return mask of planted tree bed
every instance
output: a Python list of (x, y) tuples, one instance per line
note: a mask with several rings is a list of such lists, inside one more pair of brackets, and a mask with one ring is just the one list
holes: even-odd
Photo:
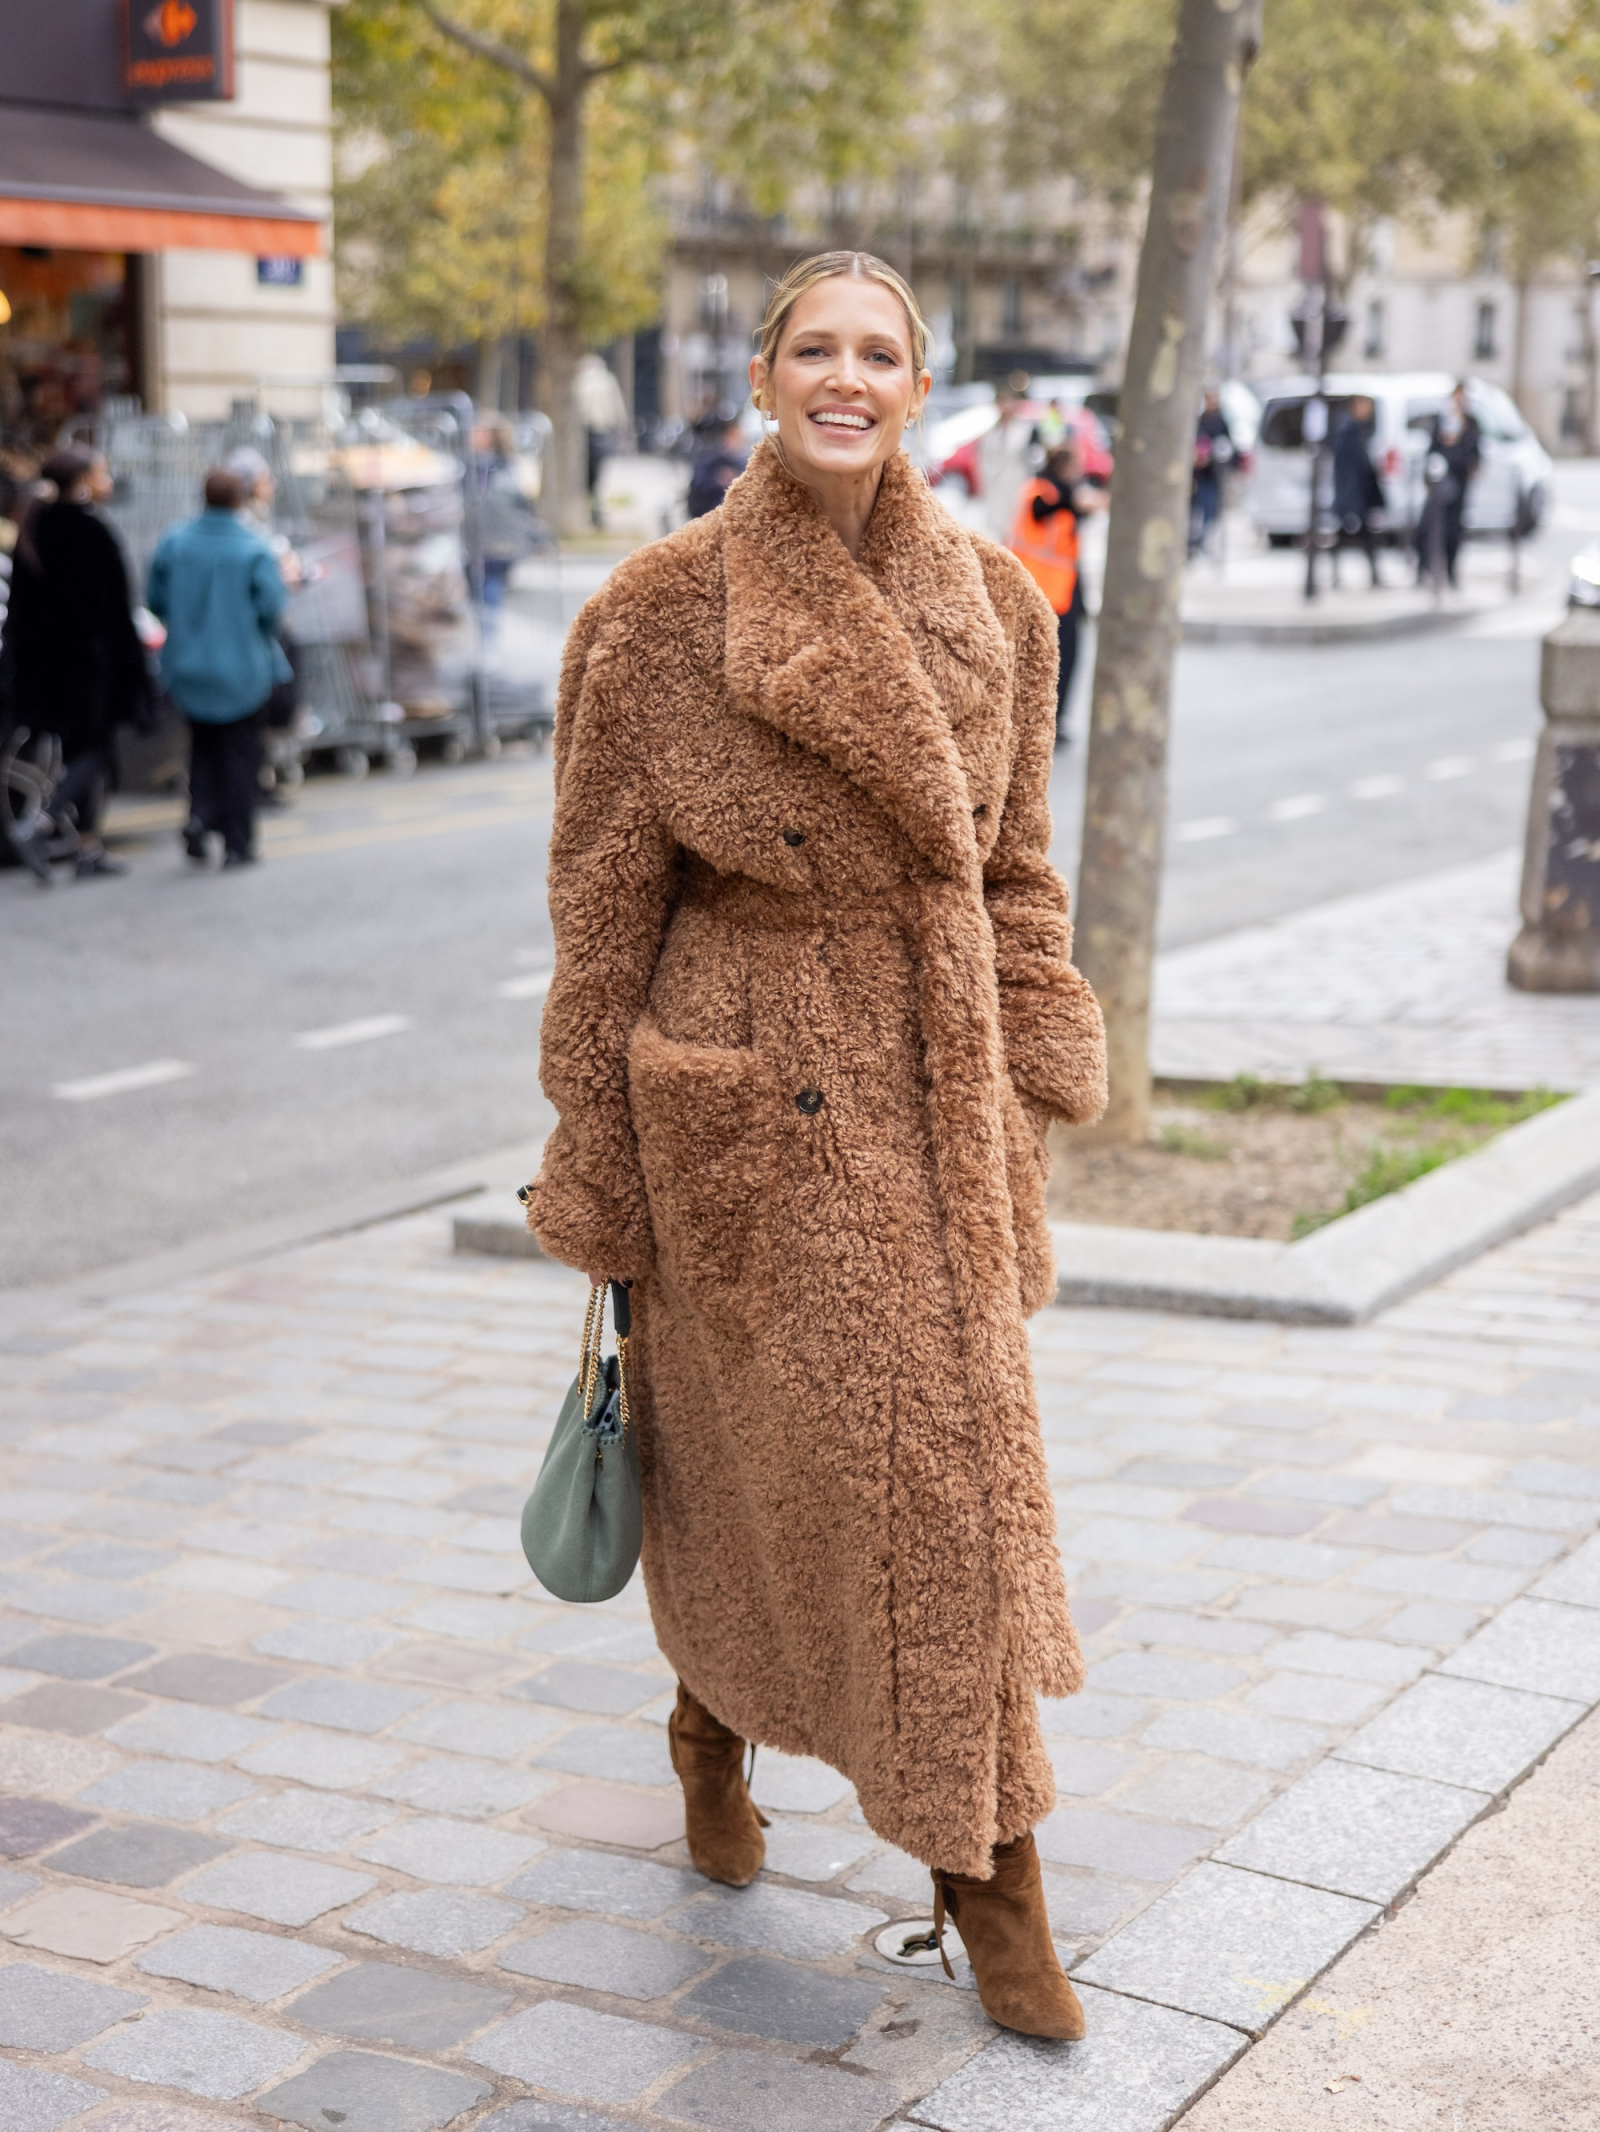
[(1472, 1150), (1559, 1098), (1541, 1090), (1515, 1098), (1467, 1089), (1348, 1090), (1316, 1076), (1302, 1084), (1271, 1083), (1244, 1076), (1217, 1086), (1158, 1084), (1152, 1142), (1136, 1148), (1108, 1143), (1095, 1132), (1056, 1128), (1049, 1202), (1053, 1220), (1289, 1241)]

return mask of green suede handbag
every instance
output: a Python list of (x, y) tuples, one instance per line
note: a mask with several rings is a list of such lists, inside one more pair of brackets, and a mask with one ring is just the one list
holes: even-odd
[(593, 1604), (613, 1597), (626, 1586), (639, 1560), (642, 1536), (641, 1490), (637, 1441), (629, 1413), (626, 1352), (632, 1317), (627, 1285), (610, 1282), (617, 1350), (614, 1356), (602, 1356), (605, 1288), (592, 1289), (584, 1326), (580, 1369), (566, 1395), (537, 1480), (525, 1504), (521, 1524), (522, 1551), (539, 1582), (558, 1599)]

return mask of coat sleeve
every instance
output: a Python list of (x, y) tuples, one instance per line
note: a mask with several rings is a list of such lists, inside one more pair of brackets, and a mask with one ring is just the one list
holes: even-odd
[(163, 537), (156, 549), (149, 568), (146, 590), (146, 606), (164, 623), (170, 619), (170, 595), (171, 551), (168, 537)]
[(101, 591), (101, 626), (112, 675), (111, 713), (114, 722), (142, 723), (149, 717), (151, 692), (149, 670), (133, 617), (133, 603), (128, 561), (115, 531), (96, 518), (90, 521), (97, 542)]
[(1070, 961), (1072, 938), (1066, 885), (1048, 861), (1051, 832), (1048, 791), (1054, 741), (1056, 668), (1055, 619), (1030, 581), (1016, 633), (1011, 780), (995, 845), (985, 865), (985, 898), (995, 938), (1002, 1029), (1008, 1070), (1022, 1100), (1042, 1125), (1050, 1115), (1075, 1123), (1093, 1122), (1107, 1102), (1105, 1031), (1092, 989)]
[(652, 1228), (629, 1106), (627, 1051), (657, 964), (675, 877), (676, 847), (657, 804), (640, 730), (640, 699), (648, 678), (634, 674), (626, 648), (607, 642), (602, 604), (597, 598), (579, 615), (564, 653), (555, 738), (556, 797), (548, 883), (557, 962), (542, 1021), (540, 1079), (560, 1118), (526, 1197), (529, 1225), (551, 1256), (587, 1271), (630, 1280), (647, 1273), (654, 1257)]

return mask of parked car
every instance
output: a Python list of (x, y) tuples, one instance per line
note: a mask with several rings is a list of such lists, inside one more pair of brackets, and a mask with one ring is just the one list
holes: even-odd
[[(1433, 419), (1442, 414), (1455, 380), (1449, 372), (1384, 373), (1334, 373), (1325, 380), (1330, 433), (1358, 395), (1372, 399), (1374, 410), (1373, 458), (1384, 492), (1384, 507), (1373, 515), (1376, 530), (1397, 540), (1410, 540), (1420, 514), (1425, 490), (1424, 470)], [(1536, 531), (1547, 510), (1552, 462), (1507, 393), (1482, 379), (1467, 379), (1468, 404), (1482, 435), (1482, 463), (1468, 491), (1465, 520), (1468, 535), (1524, 537)], [(1262, 387), (1263, 409), (1247, 506), (1251, 519), (1275, 546), (1304, 537), (1309, 513), (1310, 457), (1303, 434), (1304, 409), (1315, 392), (1315, 380), (1299, 375)], [(1323, 454), (1318, 504), (1332, 512), (1331, 454)]]

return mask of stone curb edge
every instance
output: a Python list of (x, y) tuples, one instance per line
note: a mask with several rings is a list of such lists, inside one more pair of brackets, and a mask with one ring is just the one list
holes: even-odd
[[(1358, 1324), (1600, 1187), (1600, 1091), (1591, 1091), (1514, 1126), (1484, 1147), (1294, 1243), (1068, 1223), (1051, 1224), (1057, 1267), (1056, 1303), (1335, 1325)], [(455, 1217), (455, 1249), (515, 1258), (542, 1258), (544, 1253), (518, 1217), (486, 1211)]]
[(536, 1171), (543, 1143), (542, 1136), (312, 1208), (201, 1236), (190, 1243), (41, 1286), (0, 1290), (0, 1338), (37, 1328), (73, 1310), (187, 1280), (494, 1190), (504, 1181), (508, 1192)]
[[(1383, 1772), (1383, 1762), (1364, 1764), (1349, 1754), (1350, 1740), (1333, 1750), (1286, 1791), (1277, 1794), (1239, 1829), (1219, 1843), (1071, 1971), (1074, 1981), (1092, 1992), (1181, 2016), (1217, 2031), (1218, 2058), (1175, 2104), (1169, 2099), (1156, 2105), (1157, 2114), (1142, 2120), (1117, 2118), (1118, 2132), (1172, 2132), (1192, 2107), (1358, 1943), (1391, 1919), (1475, 1826), (1494, 1814), (1600, 1706), (1600, 1697), (1543, 1690), (1535, 1691), (1547, 1700), (1566, 1703), (1572, 1714), (1495, 1789), (1470, 1792), (1477, 1806), (1402, 1876), (1383, 1900), (1343, 1897), (1370, 1913), (1320, 1950), (1313, 1966), (1277, 2004), (1264, 2004), (1258, 2023), (1230, 2018), (1188, 2002), (1181, 1990), (1162, 1990), (1154, 1977), (1141, 1990), (1133, 1981), (1116, 1982), (1092, 1972), (1115, 1961), (1119, 1943), (1149, 1936), (1149, 1920), (1200, 1874), (1225, 1872), (1315, 1898), (1341, 1894), (1321, 1882), (1231, 1861), (1219, 1855), (1243, 1844), (1257, 1823), (1332, 1764)], [(992, 2042), (926, 2097), (905, 2106), (900, 2123), (947, 2132), (979, 2132), (979, 2119), (960, 2116), (960, 2104), (941, 2105), (939, 2098), (982, 2059)], [(1460, 1650), (1427, 1669), (1377, 1715), (1381, 1719), (1409, 1694), (1431, 1681), (1465, 1682), (1527, 1701), (1518, 1691), (1460, 1668)], [(1539, 1588), (1564, 1566), (1554, 1562), (1522, 1598), (1539, 1597)], [(1562, 1603), (1600, 1609), (1600, 1598), (1575, 1599), (1563, 1589)], [(1481, 1636), (1519, 1599), (1512, 1599), (1475, 1632)], [(1579, 1543), (1591, 1553), (1596, 1542)]]
[[(1295, 1244), (1072, 1224), (1052, 1224), (1058, 1271), (1057, 1302), (1311, 1323), (1356, 1324), (1600, 1187), (1600, 1090), (1580, 1095), (1507, 1131), (1487, 1146)], [(539, 1166), (542, 1135), (314, 1209), (210, 1234), (185, 1245), (42, 1286), (0, 1291), (0, 1338), (39, 1326), (76, 1308), (145, 1291), (464, 1199), (511, 1189)], [(455, 1219), (454, 1248), (509, 1257), (544, 1256), (518, 1216), (484, 1213)]]
[(1294, 1243), (1069, 1224), (1052, 1224), (1058, 1273), (1057, 1302), (1340, 1325), (1359, 1324), (1600, 1187), (1600, 1091), (1590, 1091), (1510, 1128), (1486, 1146)]
[(1273, 647), (1390, 640), (1454, 628), (1510, 606), (1508, 602), (1490, 602), (1453, 609), (1428, 609), (1376, 616), (1371, 619), (1315, 620), (1192, 617), (1182, 620), (1182, 638), (1185, 643), (1214, 645), (1245, 644)]

